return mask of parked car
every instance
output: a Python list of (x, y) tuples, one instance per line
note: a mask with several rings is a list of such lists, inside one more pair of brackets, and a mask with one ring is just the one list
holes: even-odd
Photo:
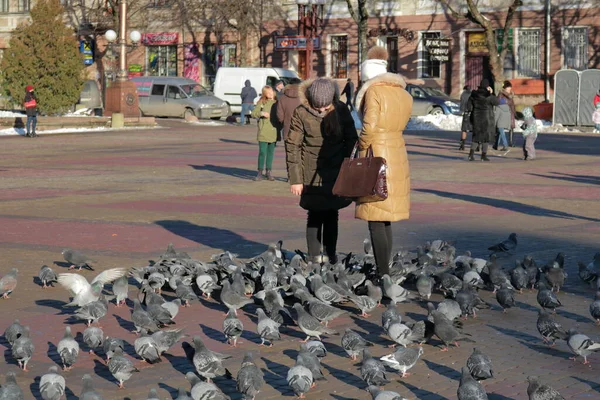
[(240, 94), (246, 80), (249, 80), (259, 95), (263, 86), (274, 86), (278, 80), (282, 80), (285, 85), (293, 83), (300, 83), (301, 80), (295, 71), (279, 68), (250, 68), (228, 67), (221, 67), (217, 71), (213, 89), (216, 96), (225, 100), (230, 106), (233, 113), (241, 113), (241, 99)]
[(446, 94), (438, 89), (412, 84), (407, 84), (406, 90), (413, 96), (413, 115), (420, 116), (431, 114), (431, 115), (452, 114), (459, 115), (459, 101), (451, 98)]
[(178, 117), (195, 116), (201, 119), (217, 119), (225, 118), (231, 115), (230, 107), (224, 100), (217, 97), (210, 91), (193, 80), (179, 77), (137, 77), (130, 80), (137, 85), (140, 111), (144, 115), (162, 117)]

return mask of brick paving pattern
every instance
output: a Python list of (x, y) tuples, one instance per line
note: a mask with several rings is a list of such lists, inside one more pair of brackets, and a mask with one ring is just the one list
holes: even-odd
[[(0, 299), (0, 332), (16, 318), (30, 327), (36, 348), (28, 373), (18, 370), (5, 341), (0, 342), (6, 363), (0, 366), (1, 377), (13, 370), (28, 399), (38, 397), (39, 377), (60, 361), (55, 349), (70, 315), (61, 308), (70, 297), (61, 287), (42, 291), (35, 278), (42, 264), (49, 264), (58, 272), (67, 271), (60, 252), (66, 246), (79, 249), (98, 261), (97, 272), (81, 271), (88, 280), (103, 268), (143, 266), (164, 251), (168, 243), (202, 261), (225, 249), (247, 258), (263, 251), (266, 244), (282, 239), (287, 249), (304, 248), (304, 215), (283, 179), (285, 171), (282, 146), (276, 147), (275, 182), (253, 182), (257, 152), (254, 128), (194, 125), (162, 119), (160, 129), (40, 137), (35, 140), (11, 138), (1, 139), (0, 174), (0, 251), (2, 275), (13, 266), (19, 268), (19, 285), (10, 299)], [(576, 260), (590, 261), (600, 242), (600, 185), (598, 153), (600, 137), (581, 135), (539, 135), (539, 160), (532, 162), (519, 161), (520, 149), (515, 148), (505, 157), (493, 157), (491, 163), (462, 161), (466, 155), (456, 151), (456, 132), (415, 132), (407, 134), (412, 180), (412, 219), (394, 225), (396, 248), (411, 248), (437, 238), (455, 241), (459, 253), (469, 249), (477, 256), (487, 257), (486, 248), (515, 230), (520, 240), (515, 258), (530, 254), (543, 263), (553, 258), (558, 251), (566, 252), (569, 277), (559, 296), (564, 305), (556, 317), (567, 329), (574, 326), (594, 339), (600, 339), (600, 328), (594, 325), (587, 310), (594, 291), (577, 279)], [(476, 345), (492, 358), (496, 378), (482, 382), (491, 399), (526, 399), (527, 375), (538, 375), (569, 399), (600, 399), (599, 354), (590, 355), (591, 367), (567, 359), (571, 355), (564, 341), (551, 349), (543, 344), (535, 326), (537, 305), (534, 291), (517, 295), (518, 307), (503, 315), (498, 305), (465, 322), (465, 330), (477, 340), (442, 354), (435, 339), (406, 379), (391, 372), (392, 382), (385, 387), (411, 399), (455, 399), (461, 368)], [(259, 347), (253, 305), (240, 313), (245, 329), (239, 350), (229, 348), (221, 331), (224, 308), (215, 301), (202, 300), (181, 311), (176, 320), (189, 336), (201, 335), (210, 349), (234, 355), (224, 363), (236, 376), (244, 351), (253, 350), (267, 382), (258, 399), (293, 397), (285, 379), (289, 367), (293, 365), (301, 333), (296, 326), (282, 330), (284, 339), (272, 348)], [(82, 375), (89, 372), (106, 399), (145, 399), (150, 387), (158, 388), (161, 398), (174, 398), (178, 387), (190, 388), (183, 375), (191, 369), (180, 346), (176, 345), (159, 365), (147, 366), (134, 354), (129, 309), (110, 306), (108, 315), (101, 321), (105, 334), (127, 340), (127, 353), (141, 369), (120, 390), (100, 358), (82, 351), (73, 370), (65, 373), (69, 400), (80, 393)], [(306, 395), (310, 399), (370, 399), (357, 366), (343, 352), (338, 336), (324, 338), (329, 353), (322, 363), (327, 379)], [(358, 311), (329, 324), (340, 332), (351, 326), (376, 344), (371, 351), (375, 357), (391, 352), (380, 325), (380, 309), (367, 319), (358, 317)], [(341, 212), (339, 252), (359, 251), (367, 230), (366, 223), (354, 220), (351, 207)], [(427, 313), (422, 303), (416, 302), (398, 306), (407, 318), (420, 319)], [(233, 398), (239, 398), (233, 381), (218, 378), (215, 383)], [(481, 297), (493, 304), (497, 304), (491, 292), (483, 291)], [(85, 326), (78, 323), (71, 326), (80, 339)], [(506, 267), (513, 265), (514, 257), (501, 260)]]

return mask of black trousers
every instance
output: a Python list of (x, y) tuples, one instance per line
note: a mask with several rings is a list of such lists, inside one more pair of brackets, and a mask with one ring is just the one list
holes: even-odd
[(380, 277), (385, 274), (389, 274), (390, 262), (392, 254), (393, 243), (393, 239), (391, 226), (391, 222), (368, 221), (368, 225), (370, 233), (374, 256)]
[[(481, 149), (482, 153), (486, 153), (487, 155), (489, 143), (481, 143)], [(471, 145), (471, 150), (473, 150), (475, 151), (479, 145), (479, 143), (477, 142), (472, 142)]]
[(339, 214), (338, 210), (312, 211), (308, 210), (307, 221), (306, 234), (308, 253), (312, 260), (321, 255), (321, 244), (325, 253), (329, 258), (330, 262), (336, 262), (336, 251), (338, 235), (338, 220)]

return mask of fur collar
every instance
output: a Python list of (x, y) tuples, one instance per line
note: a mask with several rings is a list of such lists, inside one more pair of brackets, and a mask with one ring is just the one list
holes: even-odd
[[(308, 100), (308, 89), (316, 79), (315, 78), (306, 80), (299, 84), (298, 95), (302, 106), (307, 109), (310, 113), (318, 117), (322, 118), (330, 112), (328, 111), (322, 113), (314, 109), (310, 104)], [(333, 104), (336, 104), (339, 100), (340, 95), (338, 86), (334, 80), (333, 82), (336, 89)]]
[(355, 107), (356, 110), (361, 110), (362, 104), (363, 99), (366, 92), (370, 87), (378, 85), (398, 86), (404, 89), (406, 88), (406, 83), (404, 77), (401, 75), (393, 73), (385, 73), (367, 81), (363, 85), (356, 96)]

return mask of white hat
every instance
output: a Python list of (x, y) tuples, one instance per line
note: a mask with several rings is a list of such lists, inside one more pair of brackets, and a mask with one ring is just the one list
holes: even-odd
[(370, 59), (365, 61), (361, 65), (361, 79), (363, 82), (369, 80), (385, 73), (387, 73), (387, 65), (388, 65), (387, 61), (379, 59)]

